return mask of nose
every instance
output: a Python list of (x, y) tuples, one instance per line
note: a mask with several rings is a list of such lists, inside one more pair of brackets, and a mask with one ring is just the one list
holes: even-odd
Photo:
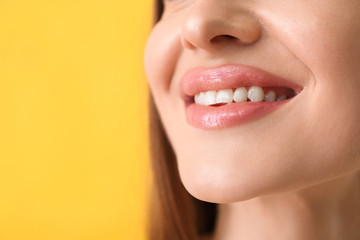
[(182, 29), (182, 42), (184, 47), (190, 49), (201, 49), (211, 51), (222, 45), (233, 43), (245, 45), (253, 44), (261, 38), (262, 28), (261, 24), (254, 14), (239, 5), (239, 1), (233, 0), (226, 1), (224, 0), (197, 0), (187, 14), (183, 22)]

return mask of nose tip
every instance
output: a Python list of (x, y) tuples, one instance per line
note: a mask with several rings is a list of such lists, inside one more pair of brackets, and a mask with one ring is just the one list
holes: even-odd
[(201, 9), (201, 6), (194, 6), (193, 8), (188, 14), (182, 26), (182, 42), (184, 47), (190, 49), (198, 48), (210, 51), (216, 46), (224, 44), (228, 44), (231, 42), (235, 42), (247, 45), (255, 43), (261, 38), (262, 26), (256, 17), (249, 12), (241, 9), (234, 10), (217, 8), (215, 2), (211, 8)]

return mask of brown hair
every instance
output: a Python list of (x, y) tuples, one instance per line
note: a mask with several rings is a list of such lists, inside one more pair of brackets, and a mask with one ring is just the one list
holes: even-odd
[[(216, 218), (216, 204), (207, 203), (196, 199), (188, 193), (181, 182), (176, 161), (176, 157), (162, 124), (151, 94), (149, 103), (150, 111), (150, 153), (152, 162), (153, 180), (153, 185), (151, 195), (149, 214), (149, 240), (193, 240), (197, 239), (201, 236), (213, 232)], [(155, 21), (159, 20), (163, 10), (163, 5), (162, 0), (157, 0), (155, 8)]]

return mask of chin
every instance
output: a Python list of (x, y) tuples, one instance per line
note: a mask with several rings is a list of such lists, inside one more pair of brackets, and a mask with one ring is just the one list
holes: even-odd
[(255, 188), (251, 188), (248, 186), (243, 186), (243, 184), (225, 183), (227, 181), (223, 181), (220, 184), (215, 180), (208, 181), (204, 180), (200, 182), (194, 182), (188, 183), (183, 179), (183, 183), (186, 189), (189, 193), (191, 195), (197, 199), (207, 202), (221, 204), (226, 204), (245, 201), (261, 196), (261, 192)]
[(194, 197), (202, 201), (222, 204), (246, 201), (260, 196), (266, 192), (266, 189), (270, 187), (267, 183), (265, 185), (266, 179), (258, 179), (250, 174), (246, 174), (245, 172), (237, 171), (235, 172), (228, 169), (219, 168), (214, 166), (212, 167), (207, 164), (206, 166), (197, 168), (195, 167), (187, 171), (180, 168), (180, 178), (186, 190)]

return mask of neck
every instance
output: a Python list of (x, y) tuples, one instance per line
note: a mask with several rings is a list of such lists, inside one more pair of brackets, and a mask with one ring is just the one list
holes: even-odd
[(290, 239), (295, 240), (316, 240), (320, 239), (335, 240), (341, 239), (346, 240), (360, 239), (360, 172), (315, 186), (300, 191), (257, 198), (239, 203), (225, 204), (219, 205), (218, 218), (215, 233), (215, 240), (235, 240), (239, 239), (248, 240), (286, 240)]

